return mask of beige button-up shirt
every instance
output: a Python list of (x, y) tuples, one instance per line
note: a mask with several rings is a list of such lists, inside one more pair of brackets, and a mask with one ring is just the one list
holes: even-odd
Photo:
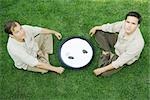
[(15, 64), (15, 65), (18, 69), (22, 69), (26, 70), (28, 65), (33, 67), (37, 65), (38, 63), (37, 55), (37, 51), (39, 50), (37, 43), (35, 41), (34, 36), (35, 36), (41, 32), (41, 28), (39, 27), (35, 27), (27, 25), (23, 25), (22, 27), (25, 31), (25, 42), (19, 42), (14, 39), (15, 38), (9, 37), (7, 45), (7, 49), (9, 54), (13, 60)]
[(116, 32), (120, 33), (118, 34), (118, 38), (117, 41), (114, 47), (115, 49), (115, 53), (119, 56), (118, 59), (112, 62), (112, 66), (115, 68), (117, 68), (124, 65), (125, 64), (129, 65), (136, 61), (139, 58), (142, 51), (144, 47), (144, 40), (141, 33), (139, 28), (136, 29), (135, 32), (134, 32), (127, 38), (125, 35), (124, 24), (125, 26), (125, 20), (121, 21), (115, 23), (109, 24), (110, 23), (102, 25), (102, 30), (106, 32), (116, 33)]

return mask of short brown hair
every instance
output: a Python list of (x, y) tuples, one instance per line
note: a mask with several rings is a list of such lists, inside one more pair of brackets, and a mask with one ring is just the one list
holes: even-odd
[(125, 17), (125, 21), (126, 20), (128, 16), (133, 16), (137, 18), (138, 20), (138, 24), (140, 24), (142, 20), (142, 19), (141, 15), (137, 12), (133, 11), (129, 12), (128, 12)]
[(4, 31), (9, 34), (13, 34), (12, 33), (11, 29), (15, 27), (16, 27), (16, 22), (20, 24), (18, 21), (9, 21), (5, 23), (4, 27)]

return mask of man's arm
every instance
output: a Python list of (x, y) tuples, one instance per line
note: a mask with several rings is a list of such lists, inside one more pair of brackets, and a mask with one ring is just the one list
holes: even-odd
[(116, 69), (122, 66), (132, 59), (136, 56), (142, 52), (143, 46), (142, 44), (140, 45), (135, 42), (136, 43), (131, 43), (129, 47), (127, 48), (126, 52), (125, 52), (118, 57), (117, 60), (114, 61), (110, 64), (101, 68), (98, 68), (94, 70), (94, 72), (96, 76), (101, 74), (101, 73), (105, 72), (109, 70)]
[(56, 31), (45, 28), (34, 26), (26, 25), (22, 25), (22, 26), (26, 31), (28, 33), (33, 33), (28, 35), (32, 35), (35, 36), (39, 34), (39, 33), (47, 35), (46, 34), (48, 35), (49, 34), (54, 34), (59, 40), (63, 37), (62, 36), (59, 32), (56, 32)]
[(98, 68), (93, 71), (96, 76), (97, 76), (103, 73), (103, 72), (107, 72), (106, 71), (114, 69), (115, 68), (111, 65), (113, 64), (110, 64), (106, 66), (101, 68)]
[(92, 28), (89, 33), (91, 36), (91, 37), (95, 34), (97, 30), (102, 30), (102, 27), (100, 26), (96, 26)]
[(107, 23), (109, 24), (104, 24), (100, 26), (96, 26), (91, 29), (89, 33), (92, 37), (93, 36), (97, 30), (101, 30), (107, 32), (116, 33), (114, 32), (119, 32), (124, 22), (125, 21), (118, 21), (120, 22), (116, 22), (111, 24)]
[(32, 67), (37, 67), (43, 69), (52, 71), (56, 72), (60, 74), (64, 71), (64, 68), (62, 67), (56, 67), (46, 63), (39, 62), (38, 59), (30, 55), (26, 52), (24, 48), (20, 48), (16, 47), (17, 48), (9, 48), (13, 55), (15, 55), (15, 57), (19, 59), (24, 63)]
[(104, 72), (108, 71), (109, 70), (116, 69), (122, 66), (127, 63), (127, 62), (135, 57), (138, 53), (138, 51), (132, 51), (134, 52), (130, 51), (128, 51), (124, 53), (117, 58), (118, 59), (114, 61), (110, 64), (101, 68), (98, 68), (93, 71), (94, 72), (96, 76), (102, 74)]
[(62, 36), (60, 33), (53, 30), (48, 29), (46, 28), (42, 28), (41, 33), (46, 34), (54, 34), (59, 40), (63, 37)]
[(116, 58), (118, 59), (112, 62), (112, 67), (113, 65), (116, 69), (117, 68), (124, 65), (125, 64), (126, 64), (130, 61), (137, 56), (139, 56), (143, 49), (144, 45), (144, 44), (139, 42), (139, 44), (137, 41), (133, 41), (135, 42), (130, 42), (132, 43), (128, 44), (128, 46), (125, 51), (125, 52), (118, 56), (120, 57)]

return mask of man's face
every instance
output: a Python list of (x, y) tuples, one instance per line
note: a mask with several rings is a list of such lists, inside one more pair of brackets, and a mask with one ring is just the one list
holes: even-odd
[(25, 32), (20, 25), (20, 23), (19, 25), (16, 21), (16, 26), (13, 28), (11, 30), (14, 38), (19, 41), (23, 41), (23, 40), (25, 37)]
[(137, 18), (133, 16), (128, 16), (126, 20), (125, 21), (125, 32), (129, 35), (133, 33), (137, 28), (139, 26), (138, 22), (138, 18)]

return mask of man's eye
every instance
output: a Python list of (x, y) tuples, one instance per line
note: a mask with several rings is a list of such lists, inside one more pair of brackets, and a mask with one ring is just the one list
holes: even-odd
[(131, 23), (134, 25), (135, 25), (135, 23)]

